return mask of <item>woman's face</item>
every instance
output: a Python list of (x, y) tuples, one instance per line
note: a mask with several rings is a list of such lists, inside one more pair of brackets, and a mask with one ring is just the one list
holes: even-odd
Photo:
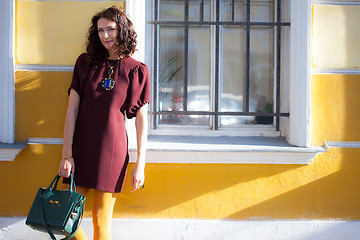
[(106, 49), (110, 50), (114, 44), (117, 44), (118, 29), (115, 22), (107, 19), (105, 18), (100, 18), (97, 23), (98, 33), (100, 39), (102, 43)]

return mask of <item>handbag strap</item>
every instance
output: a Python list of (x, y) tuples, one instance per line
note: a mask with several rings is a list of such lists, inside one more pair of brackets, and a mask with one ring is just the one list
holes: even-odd
[[(42, 198), (42, 194), (44, 189), (41, 189), (40, 198), (40, 210), (42, 218), (43, 224), (45, 227), (48, 233), (52, 239), (53, 240), (57, 240), (55, 236), (51, 230), (47, 222), (43, 209)], [(68, 240), (72, 238), (75, 234), (77, 232), (78, 228), (76, 228), (76, 230), (72, 232), (69, 236), (67, 236), (60, 240)], [(80, 220), (78, 225), (80, 225), (80, 221), (82, 220), (83, 210), (83, 208), (82, 207)]]
[[(59, 180), (61, 177), (57, 174), (52, 181), (49, 186), (48, 189), (52, 189), (56, 190), (57, 189), (57, 185)], [(70, 174), (70, 179), (69, 192), (74, 192), (72, 191), (76, 192), (76, 187), (74, 179), (72, 174)]]

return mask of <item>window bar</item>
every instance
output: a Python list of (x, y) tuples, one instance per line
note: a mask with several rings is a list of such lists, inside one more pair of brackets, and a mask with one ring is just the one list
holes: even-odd
[[(153, 73), (154, 77), (153, 76), (154, 82), (153, 80), (154, 87), (153, 89), (155, 90), (153, 96), (153, 107), (154, 111), (153, 118), (153, 129), (156, 129), (157, 127), (158, 106), (157, 92), (158, 92), (157, 87), (158, 89), (158, 78), (157, 74), (158, 60), (158, 24), (155, 23), (154, 26), (154, 69)], [(154, 20), (157, 21), (158, 21), (158, 0), (155, 0), (154, 13)]]
[(204, 0), (201, 0), (200, 7), (200, 22), (203, 22), (204, 20)]
[(235, 0), (232, 0), (232, 10), (231, 17), (231, 21), (234, 22), (235, 8)]
[[(246, 25), (255, 26), (273, 26), (275, 27), (280, 25), (281, 26), (290, 26), (290, 22), (277, 23), (276, 21), (274, 22), (250, 22), (250, 23), (238, 21), (230, 22), (232, 21), (223, 21), (219, 22), (207, 21), (191, 21), (192, 26), (193, 25), (213, 25), (228, 26), (226, 25), (235, 26), (248, 26)], [(171, 26), (186, 25), (185, 21), (153, 21), (150, 23), (155, 24)]]
[(247, 7), (246, 12), (247, 10), (246, 21), (246, 89), (245, 98), (246, 96), (245, 103), (245, 112), (248, 113), (249, 111), (249, 98), (250, 80), (250, 0), (247, 0)]
[[(220, 32), (219, 28), (220, 28), (219, 24), (216, 24), (216, 28), (215, 57), (215, 91), (214, 98), (215, 102), (214, 111), (214, 126), (213, 126), (215, 130), (218, 130), (219, 126), (219, 50), (219, 43), (220, 35), (219, 37)], [(220, 0), (216, 1), (216, 23), (218, 23), (220, 18)]]
[(276, 130), (279, 131), (280, 119), (280, 114), (279, 116), (280, 110), (280, 77), (281, 73), (280, 70), (281, 65), (280, 60), (281, 62), (281, 55), (280, 57), (281, 51), (281, 24), (280, 26), (281, 20), (281, 0), (277, 0), (277, 22), (278, 24), (276, 28), (277, 28), (277, 47), (276, 52), (277, 50), (276, 63)]
[(184, 61), (184, 65), (185, 63), (184, 69), (185, 73), (184, 78), (183, 100), (183, 111), (187, 111), (188, 90), (188, 52), (189, 24), (189, 0), (186, 0), (185, 3), (185, 17), (184, 36)]

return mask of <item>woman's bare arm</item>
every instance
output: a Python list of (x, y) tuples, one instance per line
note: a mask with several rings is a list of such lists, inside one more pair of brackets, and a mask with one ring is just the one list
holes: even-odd
[(75, 164), (74, 166), (74, 161), (72, 157), (72, 148), (73, 138), (78, 111), (80, 102), (80, 98), (78, 94), (75, 90), (71, 89), (69, 99), (66, 115), (64, 127), (63, 139), (63, 143), (62, 158), (59, 167), (59, 175), (62, 177), (69, 177), (70, 173), (74, 174)]

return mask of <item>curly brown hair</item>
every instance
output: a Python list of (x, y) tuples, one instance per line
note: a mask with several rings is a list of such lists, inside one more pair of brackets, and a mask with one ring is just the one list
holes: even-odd
[(132, 55), (136, 51), (137, 35), (133, 27), (133, 24), (124, 11), (114, 6), (100, 12), (93, 17), (91, 21), (91, 26), (88, 33), (87, 48), (86, 47), (87, 52), (88, 62), (96, 64), (104, 60), (110, 56), (107, 50), (103, 45), (99, 37), (98, 32), (97, 23), (100, 18), (105, 18), (115, 22), (117, 26), (118, 30), (118, 44), (113, 46), (115, 53), (122, 57), (126, 57)]

